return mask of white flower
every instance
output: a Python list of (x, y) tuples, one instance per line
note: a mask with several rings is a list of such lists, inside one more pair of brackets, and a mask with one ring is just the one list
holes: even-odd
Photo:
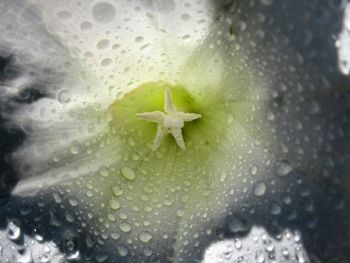
[[(316, 135), (305, 131), (315, 128), (310, 120), (319, 121), (316, 102), (308, 119), (300, 108), (313, 103), (305, 102), (304, 95), (314, 93), (303, 89), (306, 82), (317, 77), (313, 70), (304, 78), (302, 70), (291, 66), (297, 64), (301, 55), (287, 57), (294, 52), (282, 53), (273, 39), (283, 39), (277, 31), (272, 40), (272, 48), (256, 51), (255, 46), (265, 42), (263, 33), (258, 26), (267, 19), (263, 15), (247, 23), (220, 12), (213, 1), (142, 0), (60, 1), (53, 0), (9, 1), (0, 3), (7, 11), (1, 19), (8, 22), (1, 26), (5, 37), (0, 37), (6, 47), (10, 45), (25, 73), (21, 81), (14, 82), (15, 87), (6, 91), (6, 99), (16, 96), (28, 85), (40, 84), (46, 96), (30, 104), (18, 106), (18, 110), (8, 116), (12, 123), (22, 128), (27, 136), (25, 143), (13, 154), (21, 180), (13, 191), (13, 195), (52, 197), (63, 210), (68, 223), (74, 222), (83, 231), (94, 235), (108, 252), (111, 262), (122, 257), (129, 257), (139, 262), (147, 258), (178, 262), (202, 256), (204, 247), (214, 234), (210, 225), (219, 225), (229, 213), (230, 206), (253, 196), (261, 199), (265, 194), (268, 183), (282, 189), (288, 183), (274, 179), (276, 174), (281, 178), (293, 172), (294, 166), (284, 160), (287, 156), (296, 162), (306, 155), (319, 150), (317, 142), (327, 137), (318, 129)], [(152, 152), (152, 145), (157, 125), (138, 119), (136, 114), (162, 110), (164, 106), (164, 91), (170, 89), (178, 111), (200, 114), (201, 119), (181, 125), (187, 151), (181, 150), (169, 135)], [(275, 204), (270, 211), (273, 215), (281, 214), (281, 207)], [(228, 12), (239, 12), (239, 4), (232, 4)], [(258, 3), (265, 8), (271, 4), (269, 0)], [(270, 54), (284, 54), (282, 58)], [(252, 28), (259, 28), (250, 34)]]

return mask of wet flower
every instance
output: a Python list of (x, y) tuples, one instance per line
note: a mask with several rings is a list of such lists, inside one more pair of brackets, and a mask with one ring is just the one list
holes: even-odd
[[(4, 97), (6, 101), (20, 95), (30, 86), (43, 95), (29, 103), (15, 103), (16, 109), (5, 115), (10, 124), (20, 128), (27, 134), (24, 142), (12, 155), (20, 180), (11, 193), (25, 202), (38, 202), (38, 210), (47, 210), (48, 228), (62, 229), (63, 251), (74, 260), (79, 258), (85, 262), (152, 261), (190, 262), (202, 257), (204, 248), (215, 238), (222, 238), (226, 235), (241, 235), (248, 232), (252, 224), (265, 224), (273, 229), (285, 226), (287, 221), (304, 221), (310, 230), (327, 224), (322, 218), (314, 218), (315, 194), (322, 183), (312, 183), (313, 174), (338, 188), (339, 181), (329, 175), (345, 160), (334, 159), (332, 146), (335, 139), (343, 136), (344, 132), (335, 120), (335, 108), (342, 110), (338, 96), (328, 97), (339, 91), (333, 86), (339, 79), (335, 69), (316, 62), (328, 61), (332, 50), (313, 47), (314, 41), (321, 47), (329, 45), (329, 35), (320, 33), (315, 39), (313, 27), (323, 23), (321, 19), (304, 30), (300, 24), (295, 25), (293, 15), (309, 5), (299, 1), (292, 5), (267, 1), (160, 1), (70, 1), (38, 0), (33, 1), (3, 1), (1, 5), (4, 37), (0, 38), (6, 48), (10, 47), (22, 75), (5, 86)], [(296, 195), (303, 200), (296, 213), (290, 205)], [(303, 19), (307, 21), (309, 12), (320, 11), (311, 4), (311, 10), (305, 9)], [(335, 12), (340, 12), (340, 7), (329, 1)], [(19, 211), (24, 218), (34, 212)], [(157, 122), (158, 126), (141, 118)]]

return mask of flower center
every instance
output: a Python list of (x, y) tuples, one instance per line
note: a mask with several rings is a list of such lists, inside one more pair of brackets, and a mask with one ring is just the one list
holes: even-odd
[(221, 140), (224, 136), (225, 130), (218, 124), (227, 122), (228, 116), (226, 113), (225, 105), (220, 100), (220, 94), (204, 93), (199, 93), (197, 89), (190, 90), (180, 85), (173, 85), (161, 82), (143, 84), (112, 104), (109, 108), (107, 112), (110, 116), (111, 121), (110, 126), (112, 134), (116, 135), (128, 150), (132, 147), (138, 152), (145, 152), (145, 154), (150, 154), (150, 150), (159, 154), (164, 153), (170, 149), (176, 152), (181, 151), (186, 156), (200, 153), (206, 156), (213, 154), (219, 147)]
[(180, 118), (172, 115), (168, 115), (164, 120), (163, 124), (165, 128), (171, 129), (172, 128), (180, 128), (180, 129), (184, 127), (184, 123), (183, 119)]

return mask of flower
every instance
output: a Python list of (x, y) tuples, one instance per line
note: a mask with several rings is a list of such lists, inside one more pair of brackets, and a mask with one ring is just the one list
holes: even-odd
[[(50, 222), (55, 221), (57, 209), (63, 213), (63, 226), (74, 225), (74, 234), (79, 236), (90, 235), (97, 240), (93, 252), (95, 261), (161, 261), (188, 262), (202, 256), (204, 247), (213, 239), (222, 224), (232, 234), (247, 233), (251, 223), (243, 216), (232, 211), (235, 205), (239, 211), (250, 213), (260, 220), (259, 215), (270, 214), (273, 218), (264, 220), (275, 225), (284, 225), (278, 219), (296, 187), (288, 180), (293, 180), (302, 185), (310, 179), (302, 177), (300, 171), (323, 167), (324, 159), (330, 165), (321, 171), (326, 176), (332, 169), (333, 159), (323, 152), (331, 141), (336, 126), (319, 127), (324, 119), (321, 92), (330, 92), (333, 75), (326, 72), (320, 77), (318, 65), (308, 65), (312, 58), (308, 49), (299, 49), (293, 44), (300, 39), (287, 38), (289, 30), (299, 36), (305, 34), (292, 26), (274, 21), (281, 19), (273, 10), (278, 6), (283, 14), (289, 14), (283, 5), (264, 0), (249, 4), (238, 1), (220, 5), (210, 1), (95, 1), (36, 1), (24, 4), (19, 16), (14, 16), (14, 10), (22, 5), (22, 1), (4, 1), (2, 5), (14, 9), (4, 15), (4, 40), (12, 45), (18, 64), (24, 68), (23, 80), (26, 85), (42, 81), (44, 97), (26, 105), (18, 105), (17, 110), (8, 116), (12, 124), (22, 127), (28, 137), (13, 155), (21, 180), (11, 194), (24, 197), (32, 196), (50, 208), (53, 200), (55, 209), (50, 210)], [(201, 118), (194, 122), (186, 123), (182, 130), (186, 147), (184, 152), (168, 135), (157, 149), (152, 147), (157, 127), (136, 117), (139, 113), (161, 111), (164, 106), (164, 91), (170, 89), (178, 111), (200, 114)], [(13, 91), (8, 90), (7, 98), (20, 93), (26, 86), (19, 82)], [(267, 202), (281, 192), (287, 195), (281, 202)], [(263, 206), (262, 210), (244, 206), (247, 201)], [(300, 0), (292, 10), (301, 10), (304, 6)], [(311, 42), (313, 37), (306, 33), (303, 42)], [(87, 261), (91, 255), (82, 254), (81, 259)], [(273, 24), (283, 25), (283, 31)]]

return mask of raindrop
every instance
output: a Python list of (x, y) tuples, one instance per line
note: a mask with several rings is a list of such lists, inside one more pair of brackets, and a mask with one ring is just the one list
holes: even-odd
[(248, 221), (244, 218), (239, 215), (234, 215), (234, 216), (228, 219), (227, 221), (227, 225), (228, 229), (231, 233), (238, 234), (242, 234), (248, 232), (250, 228), (250, 225)]
[(112, 64), (112, 60), (110, 58), (106, 58), (101, 61), (101, 66), (106, 67), (111, 65)]
[(60, 91), (58, 95), (59, 102), (63, 104), (65, 104), (69, 102), (70, 100), (70, 94), (68, 90), (64, 89), (65, 90)]
[(297, 246), (295, 249), (295, 255), (297, 259), (297, 262), (300, 263), (304, 263), (309, 262), (309, 261), (304, 250), (301, 246)]
[(70, 146), (70, 150), (73, 155), (74, 153), (74, 155), (79, 153), (80, 151), (80, 146), (79, 142), (75, 141), (73, 141)]
[(96, 21), (103, 23), (107, 23), (111, 21), (115, 18), (116, 14), (116, 13), (115, 9), (113, 5), (107, 2), (97, 2), (92, 8), (92, 14)]
[(265, 257), (264, 253), (262, 253), (259, 249), (256, 253), (256, 262), (259, 263), (264, 263), (265, 261)]
[(20, 256), (17, 258), (16, 263), (32, 263), (33, 261), (32, 251), (28, 248), (24, 248), (19, 250)]
[(277, 215), (281, 214), (281, 210), (282, 210), (280, 206), (278, 204), (274, 203), (270, 205), (269, 210), (270, 214), (273, 215)]
[(86, 21), (85, 21), (81, 23), (80, 27), (81, 31), (85, 31), (90, 30), (93, 26), (90, 22)]
[(119, 201), (115, 198), (113, 198), (109, 200), (109, 205), (111, 209), (115, 210), (119, 209), (121, 205)]
[(237, 250), (240, 250), (242, 247), (242, 241), (240, 239), (236, 238), (234, 240), (234, 245)]
[(265, 239), (263, 242), (265, 250), (270, 253), (274, 251), (275, 247), (274, 248), (274, 243), (269, 239)]
[(139, 235), (139, 240), (143, 243), (149, 243), (147, 242), (151, 241), (152, 237), (152, 234), (148, 232), (144, 231), (145, 232), (141, 232)]
[(187, 13), (181, 15), (181, 19), (184, 21), (187, 21), (191, 19), (191, 15)]
[(69, 201), (70, 205), (74, 207), (78, 205), (78, 200), (74, 198), (73, 198), (69, 199)]
[(9, 222), (7, 228), (8, 228), (8, 232), (7, 235), (10, 240), (17, 240), (20, 236), (21, 235), (20, 222), (16, 220), (13, 220)]
[(107, 169), (108, 168), (103, 168), (99, 170), (99, 175), (103, 177), (108, 177), (109, 173)]
[(128, 180), (134, 180), (136, 178), (136, 174), (135, 174), (134, 170), (128, 167), (123, 167), (121, 171), (124, 178)]
[(144, 250), (144, 254), (146, 257), (150, 257), (153, 253), (153, 251), (149, 248), (145, 248)]
[(124, 245), (118, 245), (117, 248), (117, 250), (120, 256), (124, 257), (128, 255), (128, 250), (126, 246)]
[(104, 49), (108, 48), (109, 44), (110, 46), (110, 41), (107, 39), (103, 39), (99, 41), (96, 45), (97, 48), (100, 49)]
[(65, 20), (70, 19), (72, 17), (72, 13), (68, 11), (61, 11), (57, 13), (57, 15), (60, 19)]
[(276, 175), (281, 176), (285, 176), (289, 174), (293, 169), (289, 162), (286, 160), (281, 160), (276, 163), (275, 169)]
[(257, 166), (253, 166), (251, 169), (251, 173), (252, 175), (256, 175), (258, 171), (258, 167)]
[(96, 257), (95, 256), (97, 262), (104, 262), (108, 259), (108, 255), (105, 253), (101, 252), (97, 254)]
[(144, 38), (141, 36), (139, 36), (135, 38), (135, 43), (139, 43), (143, 41)]
[(273, 1), (274, 0), (260, 0), (260, 2), (264, 5), (268, 6), (272, 5)]
[(259, 196), (263, 196), (266, 192), (266, 184), (264, 182), (260, 182), (256, 184), (254, 188), (254, 195)]
[(126, 233), (131, 231), (131, 227), (128, 223), (124, 222), (125, 223), (121, 223), (119, 226), (119, 227), (121, 231)]
[(119, 187), (121, 186), (115, 186), (113, 187), (112, 188), (113, 194), (116, 196), (121, 196), (123, 194), (123, 190)]

